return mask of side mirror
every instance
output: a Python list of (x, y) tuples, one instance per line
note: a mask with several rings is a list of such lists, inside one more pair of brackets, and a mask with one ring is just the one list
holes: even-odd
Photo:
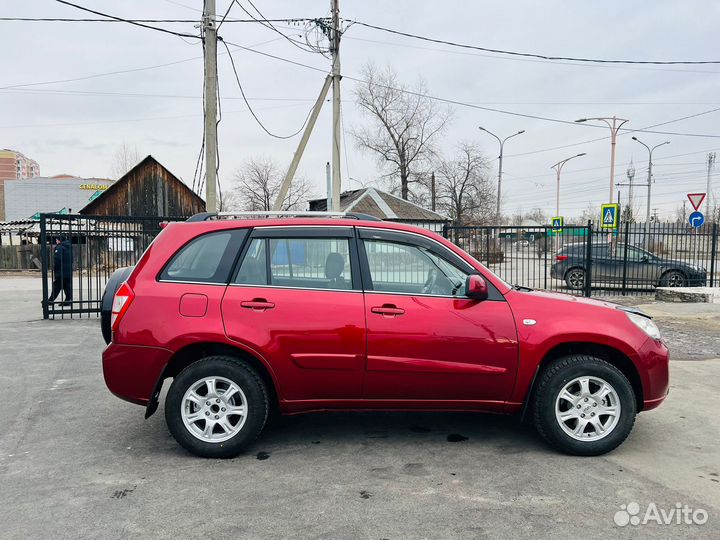
[(641, 262), (646, 263), (650, 261), (649, 256), (645, 255), (643, 255), (641, 259)]
[(466, 278), (465, 291), (465, 296), (477, 300), (486, 300), (488, 297), (488, 287), (486, 281), (479, 275), (470, 275)]

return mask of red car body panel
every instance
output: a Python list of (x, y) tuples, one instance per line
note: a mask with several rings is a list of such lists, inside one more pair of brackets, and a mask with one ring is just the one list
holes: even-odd
[[(367, 399), (472, 400), (505, 401), (514, 386), (518, 363), (518, 342), (513, 316), (506, 302), (479, 302), (465, 298), (425, 297), (367, 292), (365, 296), (367, 328), (367, 362), (363, 395)], [(390, 305), (405, 311), (400, 315), (385, 315), (373, 312), (373, 308)]]
[[(134, 403), (148, 404), (172, 356), (189, 346), (206, 343), (235, 347), (255, 357), (265, 366), (274, 384), (281, 411), (288, 414), (324, 409), (461, 410), (512, 412), (522, 408), (542, 360), (556, 347), (569, 343), (590, 343), (615, 349), (633, 363), (641, 380), (644, 410), (660, 405), (668, 390), (668, 350), (662, 342), (650, 338), (612, 304), (560, 294), (514, 290), (461, 249), (435, 233), (401, 224), (343, 219), (294, 218), (265, 220), (225, 220), (169, 224), (154, 241), (126, 282), (136, 294), (102, 356), (106, 383), (113, 393)], [(436, 241), (472, 266), (502, 295), (502, 299), (481, 301), (471, 299), (361, 291), (336, 291), (260, 286), (167, 282), (157, 279), (163, 267), (181, 247), (197, 236), (219, 230), (264, 227), (334, 226), (372, 228), (411, 233)]]

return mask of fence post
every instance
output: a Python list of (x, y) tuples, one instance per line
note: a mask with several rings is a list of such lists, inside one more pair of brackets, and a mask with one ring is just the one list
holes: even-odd
[(46, 228), (46, 214), (40, 214), (40, 245), (41, 265), (42, 287), (42, 301), (43, 319), (49, 319), (48, 298), (48, 285), (47, 281), (48, 267), (48, 250)]
[(592, 288), (592, 238), (593, 232), (592, 221), (589, 220), (587, 226), (586, 258), (585, 263), (586, 272), (585, 273), (585, 284), (584, 282), (585, 289), (584, 294), (587, 298), (591, 296)]
[(447, 239), (448, 237), (448, 224), (446, 221), (443, 225), (442, 233), (443, 237)]
[(711, 252), (710, 273), (709, 286), (712, 287), (714, 286), (714, 274), (716, 267), (717, 249), (718, 229), (718, 225), (716, 221), (713, 225), (712, 233)]
[(629, 232), (629, 228), (630, 223), (625, 223), (625, 232), (623, 261), (623, 265), (622, 288), (621, 293), (624, 297), (626, 295), (627, 277), (627, 268), (628, 252)]

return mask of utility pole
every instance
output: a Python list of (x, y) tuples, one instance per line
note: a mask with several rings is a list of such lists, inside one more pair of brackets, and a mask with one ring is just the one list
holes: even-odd
[(216, 120), (217, 110), (217, 33), (215, 17), (216, 0), (204, 0), (203, 23), (205, 79), (204, 81), (205, 109), (204, 113), (206, 176), (206, 212), (217, 212), (217, 199), (216, 195), (217, 185), (217, 124)]
[(339, 6), (339, 0), (331, 0), (332, 30), (331, 38), (332, 74), (333, 105), (332, 110), (333, 123), (332, 148), (332, 211), (340, 211), (340, 193), (341, 187), (340, 164), (341, 124), (340, 123), (341, 106), (340, 83), (340, 56), (339, 52), (341, 35), (340, 27)]
[(633, 185), (635, 174), (635, 169), (631, 158), (630, 164), (627, 170), (627, 175), (629, 184), (628, 195), (628, 209), (629, 207), (628, 216), (628, 221), (632, 221), (634, 216), (633, 215), (634, 211), (633, 206)]
[(711, 152), (707, 154), (707, 178), (706, 195), (708, 202), (706, 212), (710, 220), (714, 218), (713, 209), (715, 203), (712, 190), (712, 169), (714, 168), (716, 157), (716, 152)]
[(502, 178), (503, 156), (504, 143), (509, 139), (525, 132), (525, 130), (522, 130), (503, 139), (483, 127), (479, 126), (478, 129), (487, 133), (494, 137), (499, 143), (500, 147), (500, 151), (498, 159), (498, 184), (496, 208), (496, 212), (495, 216), (496, 222), (499, 225), (501, 213), (501, 194)]
[(613, 203), (614, 177), (616, 147), (616, 140), (617, 134), (622, 126), (630, 120), (618, 118), (614, 116), (612, 117), (584, 118), (576, 120), (575, 122), (580, 123), (591, 120), (602, 121), (607, 124), (611, 131), (611, 150), (610, 173), (609, 196), (609, 203)]
[(652, 171), (652, 154), (655, 149), (659, 147), (670, 143), (670, 141), (665, 141), (654, 146), (652, 148), (647, 145), (634, 136), (631, 139), (643, 145), (649, 152), (647, 185), (647, 202), (646, 213), (645, 236), (646, 246), (649, 245), (650, 220), (651, 202)]
[(435, 174), (433, 171), (431, 174), (431, 209), (433, 212), (436, 211), (436, 183)]

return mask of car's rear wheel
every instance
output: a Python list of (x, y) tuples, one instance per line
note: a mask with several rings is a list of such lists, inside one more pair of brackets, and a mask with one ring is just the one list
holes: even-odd
[(572, 268), (566, 272), (565, 276), (565, 280), (568, 287), (573, 290), (581, 290), (584, 288), (585, 280), (585, 273), (584, 269), (580, 268)]
[(533, 397), (534, 423), (541, 436), (557, 449), (568, 454), (590, 456), (604, 454), (616, 448), (626, 439), (632, 429), (636, 414), (636, 402), (632, 386), (624, 374), (612, 365), (598, 358), (582, 355), (571, 355), (556, 360), (543, 371)]
[(174, 438), (187, 450), (202, 457), (221, 458), (233, 458), (257, 438), (266, 421), (269, 407), (267, 390), (262, 380), (252, 368), (234, 358), (225, 356), (211, 356), (194, 363), (182, 371), (174, 380), (167, 394), (165, 412), (167, 425)]
[(687, 282), (685, 275), (681, 272), (676, 270), (672, 270), (665, 273), (661, 278), (660, 282), (661, 286), (666, 287), (682, 287), (686, 286)]

